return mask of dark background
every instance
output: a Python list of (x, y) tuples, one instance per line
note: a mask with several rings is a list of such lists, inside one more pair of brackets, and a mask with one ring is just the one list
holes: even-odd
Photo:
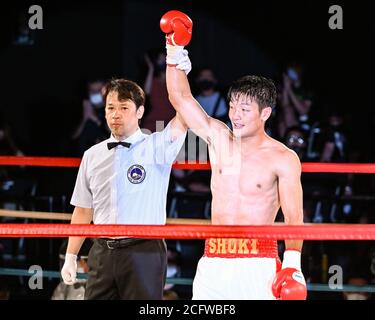
[[(362, 1), (251, 1), (235, 0), (222, 2), (210, 1), (131, 0), (125, 1), (81, 1), (8, 1), (2, 6), (0, 24), (0, 90), (1, 94), (0, 109), (12, 127), (20, 148), (28, 155), (69, 155), (68, 137), (79, 120), (81, 112), (80, 98), (84, 82), (91, 77), (107, 78), (120, 76), (135, 80), (142, 84), (145, 70), (143, 55), (149, 48), (164, 47), (164, 36), (158, 27), (161, 15), (170, 9), (178, 9), (188, 13), (194, 22), (193, 39), (187, 48), (194, 67), (209, 64), (216, 69), (221, 83), (226, 87), (237, 77), (250, 73), (262, 74), (276, 79), (285, 63), (294, 59), (306, 64), (306, 78), (315, 92), (319, 112), (324, 112), (327, 104), (333, 104), (346, 112), (355, 146), (363, 155), (367, 150), (369, 140), (363, 137), (371, 134), (374, 117), (374, 103), (372, 97), (372, 76), (374, 69), (374, 50), (371, 44), (374, 38), (375, 28), (368, 2)], [(26, 25), (30, 15), (27, 10), (31, 4), (39, 4), (43, 10), (43, 29), (30, 32), (35, 43), (30, 46), (18, 46), (14, 44), (22, 15)], [(334, 4), (342, 5), (344, 15), (344, 30), (331, 30), (328, 26), (328, 7)]]

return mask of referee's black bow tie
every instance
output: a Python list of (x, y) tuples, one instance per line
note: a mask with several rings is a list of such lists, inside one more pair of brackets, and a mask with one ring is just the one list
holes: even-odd
[(108, 141), (107, 146), (110, 151), (111, 149), (117, 147), (115, 146), (121, 145), (127, 148), (129, 148), (131, 145), (131, 143), (127, 142), (109, 142)]

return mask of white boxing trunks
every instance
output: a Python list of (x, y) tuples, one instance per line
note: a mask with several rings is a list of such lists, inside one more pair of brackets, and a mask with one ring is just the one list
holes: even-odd
[(258, 239), (214, 238), (206, 239), (204, 256), (199, 261), (193, 284), (193, 300), (274, 300), (271, 287), (276, 271), (280, 269), (281, 263), (278, 256), (277, 241), (273, 240)]

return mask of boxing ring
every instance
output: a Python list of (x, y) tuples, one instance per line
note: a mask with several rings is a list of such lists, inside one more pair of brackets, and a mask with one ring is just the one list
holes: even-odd
[[(81, 236), (93, 238), (100, 237), (110, 237), (121, 236), (143, 238), (185, 239), (228, 238), (247, 238), (277, 240), (291, 240), (295, 239), (312, 240), (337, 240), (341, 241), (350, 240), (375, 240), (375, 224), (364, 224), (306, 223), (301, 226), (293, 226), (277, 223), (273, 225), (251, 226), (233, 226), (211, 225), (209, 220), (197, 219), (167, 219), (167, 225), (93, 225), (67, 224), (71, 217), (69, 213), (0, 210), (0, 217), (7, 217), (65, 221), (65, 223), (0, 223), (0, 238), (57, 238), (73, 236)], [(29, 157), (0, 156), (0, 165), (13, 166), (78, 167), (81, 159), (75, 158)], [(364, 164), (348, 163), (344, 164), (328, 163), (302, 163), (302, 172), (317, 173), (342, 173), (375, 174), (375, 164)], [(375, 292), (375, 285), (356, 286), (352, 285), (345, 285), (340, 289), (335, 289), (335, 291)], [(210, 170), (210, 164), (183, 164), (175, 163), (173, 169)], [(6, 268), (0, 268), (0, 275), (30, 276), (27, 270)], [(331, 291), (327, 284), (316, 284), (308, 283), (306, 288), (310, 291)], [(191, 285), (193, 279), (183, 278), (168, 278), (167, 283), (186, 285)], [(44, 271), (43, 276), (53, 278), (60, 278), (60, 271)], [(85, 274), (80, 273), (78, 277), (85, 278)]]

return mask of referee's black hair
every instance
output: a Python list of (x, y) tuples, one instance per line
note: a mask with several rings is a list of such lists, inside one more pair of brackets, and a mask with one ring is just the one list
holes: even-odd
[(130, 80), (124, 79), (112, 79), (106, 83), (103, 89), (103, 98), (105, 102), (109, 93), (114, 91), (118, 93), (118, 97), (119, 101), (132, 100), (135, 104), (137, 110), (140, 106), (144, 106), (145, 102), (145, 94), (143, 90), (139, 85), (134, 82)]

